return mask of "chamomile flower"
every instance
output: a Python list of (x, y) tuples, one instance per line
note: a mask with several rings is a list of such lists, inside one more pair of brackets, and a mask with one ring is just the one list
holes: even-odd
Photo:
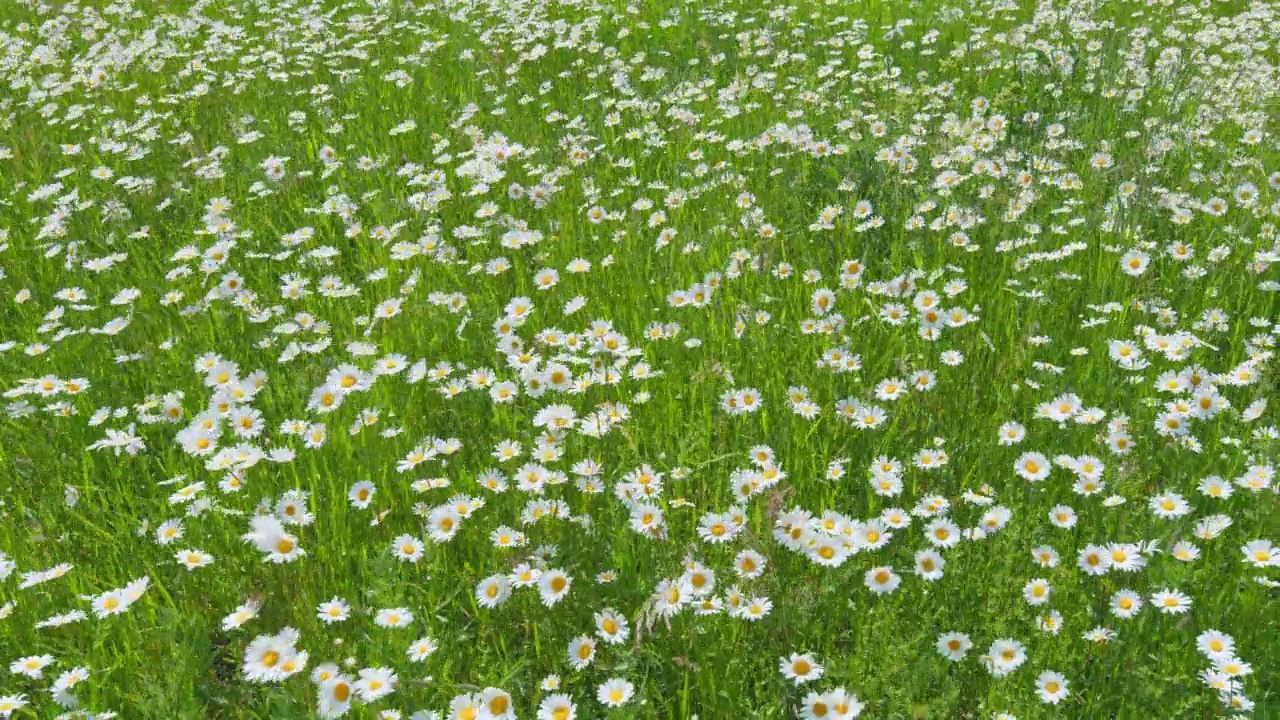
[(552, 569), (543, 573), (538, 579), (538, 588), (541, 599), (545, 606), (551, 607), (563, 600), (570, 590), (572, 579), (562, 571), (557, 569)]
[(329, 719), (342, 717), (350, 711), (354, 685), (352, 679), (342, 674), (334, 674), (319, 683), (316, 711), (321, 718)]
[(1151, 594), (1150, 603), (1163, 614), (1183, 614), (1191, 609), (1192, 601), (1190, 597), (1176, 590), (1165, 589)]
[(55, 662), (55, 658), (51, 655), (35, 655), (18, 658), (10, 663), (9, 669), (10, 673), (23, 675), (29, 678), (38, 680), (42, 678), (44, 669)]
[(1063, 675), (1055, 671), (1046, 670), (1037, 677), (1036, 684), (1037, 694), (1043, 703), (1056, 705), (1069, 694), (1068, 683)]
[(824, 673), (824, 668), (814, 660), (812, 656), (807, 654), (793, 654), (789, 657), (780, 658), (779, 668), (784, 677), (792, 682), (797, 686), (820, 678)]
[(359, 698), (367, 703), (373, 702), (394, 692), (399, 681), (397, 674), (389, 668), (377, 667), (361, 669), (358, 674), (359, 678), (355, 683), (355, 691)]
[(189, 571), (193, 571), (199, 568), (206, 567), (214, 562), (214, 556), (199, 550), (188, 549), (175, 552), (175, 560)]
[(625, 705), (634, 696), (635, 688), (632, 683), (622, 678), (612, 678), (598, 685), (596, 692), (596, 697), (599, 702), (607, 707), (616, 708)]
[(958, 662), (963, 659), (972, 646), (969, 636), (963, 633), (949, 632), (940, 636), (936, 643), (936, 649), (942, 656), (951, 661)]
[(577, 709), (568, 694), (558, 693), (545, 697), (538, 706), (537, 715), (537, 720), (577, 720)]
[(380, 609), (376, 614), (374, 620), (375, 624), (382, 628), (391, 629), (399, 629), (407, 627), (413, 623), (414, 619), (414, 615), (406, 608), (401, 607), (399, 608), (390, 608)]
[(1136, 592), (1129, 590), (1121, 590), (1112, 595), (1110, 602), (1110, 607), (1112, 614), (1121, 619), (1129, 619), (1137, 615), (1144, 603), (1141, 596)]
[(352, 506), (358, 509), (364, 509), (368, 508), (376, 491), (375, 485), (369, 481), (361, 481), (352, 485), (348, 493), (348, 498)]
[(864, 580), (866, 585), (873, 593), (880, 595), (892, 593), (901, 584), (901, 578), (889, 567), (883, 566), (870, 569), (865, 573)]
[(597, 634), (604, 643), (613, 645), (623, 643), (629, 635), (629, 627), (626, 618), (618, 612), (609, 608), (595, 614), (595, 622)]
[(316, 617), (323, 622), (327, 624), (331, 624), (347, 620), (350, 616), (350, 607), (347, 602), (337, 596), (330, 600), (319, 604), (316, 613)]

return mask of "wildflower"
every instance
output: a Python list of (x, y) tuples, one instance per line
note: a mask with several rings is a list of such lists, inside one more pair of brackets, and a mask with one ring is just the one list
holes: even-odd
[(901, 578), (893, 572), (892, 568), (886, 567), (876, 567), (867, 571), (865, 575), (865, 582), (868, 588), (877, 594), (885, 594), (892, 593), (901, 584)]
[(413, 615), (407, 608), (388, 608), (381, 609), (376, 613), (374, 623), (380, 627), (390, 629), (396, 629), (406, 627), (412, 623), (414, 619)]
[(537, 720), (577, 720), (577, 709), (567, 694), (558, 693), (545, 697), (538, 706)]
[(1038, 675), (1036, 683), (1037, 693), (1043, 703), (1056, 705), (1069, 694), (1067, 682), (1063, 675), (1057, 672), (1047, 670)]
[(781, 658), (779, 666), (781, 674), (798, 686), (804, 683), (819, 679), (824, 674), (824, 668), (819, 664), (815, 662), (811, 655), (804, 654), (793, 654), (788, 658)]
[(558, 603), (568, 594), (572, 581), (570, 577), (560, 570), (553, 569), (545, 572), (538, 578), (539, 593), (544, 605), (550, 607)]
[(189, 549), (178, 551), (175, 555), (176, 560), (189, 571), (193, 571), (198, 568), (211, 564), (214, 560), (213, 556), (198, 550)]
[(286, 532), (280, 520), (273, 516), (257, 515), (251, 521), (251, 531), (242, 536), (245, 542), (253, 545), (261, 552), (266, 554), (265, 561), (275, 563), (290, 563), (306, 554), (298, 545), (296, 537)]
[(936, 644), (937, 651), (950, 661), (957, 662), (962, 660), (972, 646), (969, 636), (962, 633), (950, 632), (940, 636)]
[(19, 674), (24, 675), (32, 679), (42, 679), (44, 668), (54, 663), (56, 659), (51, 655), (33, 655), (20, 658), (11, 662), (9, 669), (10, 673)]
[(635, 689), (633, 684), (623, 678), (612, 678), (600, 684), (597, 688), (596, 698), (600, 703), (613, 708), (620, 707), (628, 702), (634, 694)]
[(393, 693), (400, 678), (391, 669), (380, 667), (360, 669), (359, 678), (355, 684), (355, 693), (367, 704)]

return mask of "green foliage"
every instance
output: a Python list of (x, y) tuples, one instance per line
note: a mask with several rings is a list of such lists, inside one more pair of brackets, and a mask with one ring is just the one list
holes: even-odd
[[(1275, 538), (1277, 239), (1280, 193), (1276, 114), (1277, 8), (1264, 3), (886, 2), (498, 2), (258, 2), (7, 3), (0, 10), (0, 384), (7, 393), (0, 454), (0, 661), (51, 654), (42, 676), (0, 675), (0, 716), (56, 717), (72, 704), (49, 691), (73, 667), (90, 671), (71, 691), (83, 710), (132, 718), (308, 718), (316, 714), (316, 667), (394, 669), (396, 691), (351, 713), (439, 711), (460, 695), (503, 688), (520, 717), (537, 717), (554, 674), (582, 718), (802, 718), (809, 693), (848, 689), (874, 718), (1210, 718), (1234, 712), (1199, 675), (1213, 664), (1196, 646), (1202, 632), (1226, 632), (1253, 673), (1236, 677), (1257, 718), (1277, 717), (1276, 549), (1261, 561), (1241, 548)], [(244, 674), (251, 642), (295, 627), (306, 668), (279, 682), (251, 683)], [(566, 598), (549, 606), (529, 587), (488, 608), (476, 588), (525, 564), (573, 577)], [(282, 517), (290, 499), (312, 519), (282, 528), (304, 555), (280, 563), (245, 539), (253, 515)], [(781, 541), (794, 510), (810, 512), (812, 541), (850, 529), (845, 562), (825, 568), (815, 546)], [(636, 531), (634, 505), (616, 492), (646, 474), (660, 477), (661, 532)], [(926, 582), (914, 568), (938, 517), (955, 523), (941, 579)], [(1079, 554), (1116, 542), (1143, 560), (1135, 572), (1083, 573)], [(699, 612), (698, 601), (731, 602), (731, 587), (772, 604), (761, 620)], [(663, 615), (664, 580), (688, 585), (693, 561), (715, 572), (714, 593), (686, 587), (680, 611)], [(1025, 645), (1026, 664), (999, 678), (979, 658), (1006, 637)], [(119, 613), (96, 617), (92, 603), (142, 577), (150, 584)], [(704, 516), (739, 511), (742, 523), (727, 544), (702, 540)], [(608, 607), (627, 617), (631, 634), (615, 646), (596, 635), (596, 614)], [(315, 403), (352, 364), (365, 379), (329, 413)], [(910, 522), (879, 548), (857, 534), (895, 511)], [(541, 394), (529, 379), (559, 361), (579, 384)], [(824, 667), (813, 683), (792, 683), (779, 669), (796, 652)], [(631, 681), (635, 698), (612, 710), (595, 697), (608, 678)], [(869, 468), (882, 457), (901, 462), (900, 490), (878, 490)], [(1061, 671), (1070, 691), (1057, 705), (1037, 697), (1037, 676)], [(547, 442), (543, 412), (555, 404), (573, 409), (575, 422)], [(946, 632), (965, 632), (974, 646), (956, 663), (935, 647)], [(596, 636), (594, 662), (575, 671), (567, 648), (579, 636)], [(1118, 591), (1138, 592), (1146, 607), (1122, 620), (1110, 605)], [(391, 607), (413, 612), (409, 629), (379, 628), (374, 615)], [(1191, 598), (1187, 613), (1163, 612), (1152, 599), (1168, 588)], [(1053, 587), (1047, 605), (1029, 605), (1022, 588), (1037, 577)], [(890, 566), (902, 584), (880, 595), (867, 571)], [(218, 424), (209, 455), (189, 440), (210, 415)], [(745, 549), (768, 561), (758, 579), (735, 571)], [(432, 540), (436, 519), (460, 504), (456, 533)], [(352, 616), (331, 625), (317, 609), (341, 597)], [(1098, 489), (1082, 490), (1085, 458), (1105, 466)], [(574, 464), (589, 458), (603, 469), (589, 492)], [(1025, 480), (1028, 452), (1042, 453), (1047, 478)], [(405, 650), (428, 636), (439, 648), (419, 664)], [(519, 484), (524, 463), (544, 466), (535, 492)], [(525, 536), (521, 547), (494, 547), (500, 525)], [(424, 545), (416, 562), (396, 557), (406, 534)], [(366, 479), (377, 488), (366, 509), (347, 498)], [(519, 458), (501, 463), (494, 450), (509, 439), (523, 446)], [(190, 548), (213, 558), (189, 570), (175, 557)], [(259, 608), (240, 628), (223, 625), (246, 602)], [(1020, 443), (1000, 442), (1008, 422), (1026, 427)], [(515, 399), (499, 403), (489, 388), (510, 380)], [(1231, 495), (1213, 498), (1201, 482), (1215, 475)], [(182, 536), (160, 543), (163, 522), (181, 521)], [(1010, 520), (984, 527), (991, 505), (1009, 510)], [(38, 624), (77, 609), (87, 617), (43, 628)], [(1062, 503), (1077, 515), (1068, 528), (1051, 521)], [(1047, 567), (1032, 552), (1048, 544), (1061, 558)], [(1125, 364), (1117, 342), (1141, 351), (1143, 361)], [(497, 467), (510, 489), (487, 487)], [(886, 415), (860, 428), (870, 405)], [(420, 446), (422, 462), (396, 470)], [(1186, 509), (1160, 508), (1172, 492)]]

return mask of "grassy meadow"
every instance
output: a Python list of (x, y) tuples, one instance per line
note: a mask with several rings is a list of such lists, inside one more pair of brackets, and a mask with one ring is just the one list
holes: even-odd
[(303, 0), (10, 0), (0, 13), (0, 718), (506, 720), (790, 718), (1280, 718), (1280, 516), (1276, 500), (1280, 251), (1280, 5), (1268, 2), (932, 0), (887, 1)]

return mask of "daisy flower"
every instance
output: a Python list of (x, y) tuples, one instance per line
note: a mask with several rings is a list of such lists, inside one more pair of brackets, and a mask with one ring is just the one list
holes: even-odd
[(780, 658), (779, 668), (781, 673), (789, 680), (798, 685), (821, 678), (824, 672), (823, 666), (817, 663), (810, 654), (793, 654), (789, 657)]

